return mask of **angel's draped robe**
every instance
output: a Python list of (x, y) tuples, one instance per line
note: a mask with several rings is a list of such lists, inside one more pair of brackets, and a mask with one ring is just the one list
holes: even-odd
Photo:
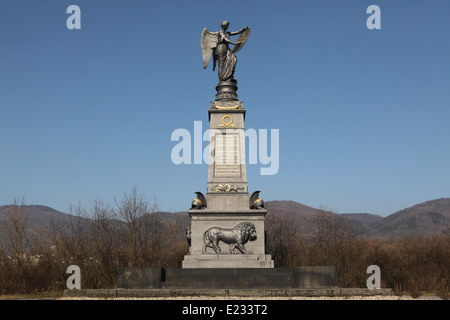
[(218, 63), (218, 75), (220, 81), (226, 81), (232, 79), (234, 75), (235, 69), (237, 62), (237, 58), (235, 54), (229, 49), (228, 44), (225, 40), (220, 41), (222, 37), (222, 39), (226, 37), (229, 41), (229, 35), (221, 30), (219, 33), (219, 41), (215, 50), (214, 54), (214, 58)]

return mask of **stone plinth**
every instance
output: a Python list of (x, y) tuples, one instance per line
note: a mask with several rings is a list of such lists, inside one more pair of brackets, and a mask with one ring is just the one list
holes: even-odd
[(162, 273), (163, 269), (155, 267), (153, 268), (118, 268), (118, 288), (131, 288), (135, 289), (152, 288), (161, 288)]
[[(267, 210), (265, 209), (235, 209), (231, 211), (224, 210), (224, 211), (201, 209), (203, 210), (189, 210), (189, 214), (191, 218), (191, 242), (190, 253), (186, 255), (182, 263), (182, 268), (273, 268), (274, 264), (270, 255), (266, 255), (265, 248), (265, 243), (264, 220)], [(245, 237), (247, 231), (238, 226), (243, 222), (248, 223), (253, 225), (256, 232), (256, 239), (241, 242), (247, 253), (242, 254), (239, 248), (234, 248), (234, 244), (229, 245), (222, 240), (218, 242), (219, 247), (225, 253), (217, 253), (213, 247), (205, 245), (205, 237), (209, 238), (209, 234), (204, 236), (208, 229), (213, 228), (219, 228), (224, 232), (229, 232), (239, 238), (243, 232)], [(227, 198), (226, 196), (220, 199)]]
[[(230, 268), (225, 266), (220, 268), (119, 268), (117, 289), (178, 289), (182, 290), (187, 288), (206, 289), (210, 290), (221, 289), (279, 289), (300, 288), (304, 289), (333, 288), (337, 288), (339, 282), (338, 277), (337, 267), (331, 266), (312, 266), (288, 268), (253, 268), (249, 267), (239, 268)], [(221, 256), (217, 258), (222, 262), (230, 261), (230, 258), (222, 260), (226, 256)]]
[(182, 263), (183, 268), (274, 268), (274, 261), (272, 260), (270, 255), (258, 254), (245, 254), (247, 255), (237, 254), (232, 255), (226, 254), (202, 254), (198, 255), (186, 255)]

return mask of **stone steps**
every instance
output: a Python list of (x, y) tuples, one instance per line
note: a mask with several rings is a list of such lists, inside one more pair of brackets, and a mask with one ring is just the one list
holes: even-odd
[(278, 268), (189, 268), (119, 268), (118, 273), (118, 288), (129, 289), (149, 289), (153, 288), (176, 289), (186, 288), (195, 289), (277, 289), (304, 288), (330, 288), (337, 287), (338, 283), (337, 267), (321, 266), (305, 266), (304, 267)]
[(197, 260), (214, 261), (219, 260), (223, 261), (230, 260), (267, 260), (271, 258), (271, 256), (270, 255), (260, 254), (200, 254), (196, 255), (186, 255), (184, 259), (190, 261)]
[(243, 288), (291, 288), (294, 282), (293, 273), (288, 269), (240, 268), (212, 268), (210, 269), (166, 269), (164, 277), (163, 287), (168, 288)]
[(274, 268), (274, 263), (270, 255), (262, 254), (195, 254), (193, 255), (186, 255), (182, 263), (183, 268), (202, 268), (200, 269), (209, 268)]
[(303, 289), (298, 288), (288, 289), (192, 289), (188, 288), (170, 289), (119, 289), (86, 289), (64, 290), (64, 297), (80, 297), (111, 298), (132, 297), (137, 298), (166, 297), (202, 297), (220, 298), (235, 297), (252, 297), (258, 299), (269, 297), (291, 298), (294, 297), (345, 297), (349, 300), (356, 296), (359, 297), (382, 296), (391, 297), (399, 300), (394, 294), (392, 289), (343, 288), (335, 288)]

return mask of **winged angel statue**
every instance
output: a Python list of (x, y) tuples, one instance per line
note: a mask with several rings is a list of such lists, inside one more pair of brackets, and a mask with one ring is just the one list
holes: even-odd
[[(210, 60), (212, 54), (213, 56), (213, 71), (215, 71), (218, 62), (218, 77), (221, 82), (228, 82), (226, 81), (237, 82), (234, 78), (234, 74), (237, 61), (236, 53), (243, 47), (250, 35), (251, 30), (248, 26), (234, 32), (228, 32), (229, 23), (228, 21), (224, 21), (220, 24), (221, 30), (217, 32), (211, 32), (206, 28), (204, 28), (201, 34), (201, 45), (203, 60), (203, 68), (206, 69)], [(236, 42), (231, 42), (230, 37), (239, 34), (240, 35)], [(229, 44), (235, 45), (231, 51), (229, 48)]]

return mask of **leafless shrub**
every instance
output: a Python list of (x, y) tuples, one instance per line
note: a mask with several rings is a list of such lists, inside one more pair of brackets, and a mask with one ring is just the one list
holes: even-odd
[(23, 199), (19, 202), (16, 198), (7, 212), (4, 221), (0, 221), (0, 233), (2, 236), (1, 240), (3, 249), (8, 252), (19, 260), (26, 254), (29, 247), (29, 241), (27, 231), (27, 222), (28, 218), (27, 213), (27, 207)]
[(270, 253), (276, 265), (279, 266), (287, 267), (296, 265), (302, 257), (300, 253), (303, 244), (303, 240), (301, 232), (301, 227), (298, 221), (292, 216), (279, 216), (276, 211), (271, 211), (267, 213), (265, 222), (266, 228), (266, 251)]
[(160, 222), (158, 216), (154, 214), (157, 207), (156, 201), (152, 206), (142, 195), (138, 193), (135, 187), (130, 194), (125, 193), (121, 200), (115, 200), (116, 206), (113, 210), (114, 217), (120, 222), (116, 224), (116, 233), (121, 244), (122, 254), (129, 258), (129, 266), (148, 266), (158, 262), (155, 257), (160, 256), (161, 235)]
[(267, 250), (274, 258), (277, 267), (288, 267), (294, 265), (333, 265), (338, 267), (341, 287), (365, 287), (368, 276), (366, 270), (369, 265), (378, 265), (381, 270), (382, 287), (389, 287), (399, 294), (406, 292), (414, 297), (426, 292), (435, 292), (444, 298), (448, 298), (450, 283), (450, 236), (421, 237), (409, 238), (393, 241), (370, 240), (358, 238), (358, 234), (348, 221), (328, 210), (320, 210), (310, 219), (313, 229), (312, 233), (302, 235), (300, 226), (290, 216), (277, 216), (276, 212), (268, 213), (266, 217), (267, 239)]

